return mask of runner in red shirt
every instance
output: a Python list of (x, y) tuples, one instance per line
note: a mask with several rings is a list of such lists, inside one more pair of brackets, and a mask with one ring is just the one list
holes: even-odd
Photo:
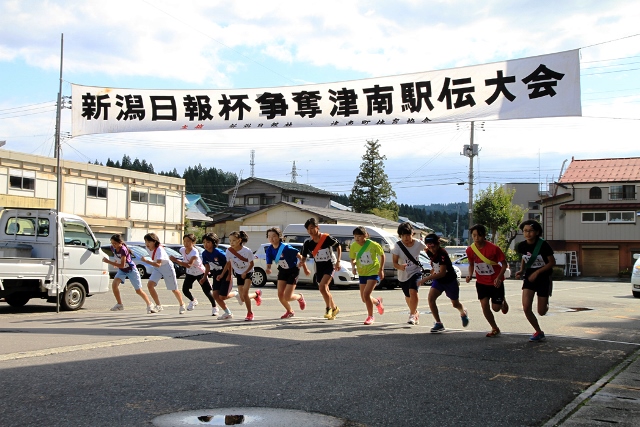
[[(501, 310), (503, 314), (507, 314), (509, 307), (505, 299), (504, 280), (504, 273), (507, 267), (505, 255), (499, 247), (492, 243), (485, 240), (486, 234), (486, 226), (477, 224), (468, 231), (474, 243), (465, 250), (469, 261), (469, 269), (465, 282), (470, 283), (474, 270), (476, 275), (476, 290), (485, 317), (492, 328), (486, 337), (496, 337), (501, 333), (497, 325), (492, 311), (497, 312)], [(491, 299), (491, 307), (489, 302)]]

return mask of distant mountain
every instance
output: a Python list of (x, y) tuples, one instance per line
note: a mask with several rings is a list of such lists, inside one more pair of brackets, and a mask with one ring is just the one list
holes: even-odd
[(413, 205), (414, 208), (420, 208), (428, 212), (438, 212), (453, 213), (468, 214), (468, 202), (460, 202), (458, 203), (451, 203), (443, 204), (439, 203), (426, 205)]

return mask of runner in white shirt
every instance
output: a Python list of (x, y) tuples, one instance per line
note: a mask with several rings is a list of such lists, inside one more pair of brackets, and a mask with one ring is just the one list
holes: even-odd
[(150, 294), (156, 305), (158, 312), (163, 310), (158, 293), (155, 288), (160, 279), (164, 278), (166, 289), (172, 291), (178, 301), (180, 306), (179, 310), (179, 314), (184, 314), (186, 309), (183, 301), (182, 296), (178, 290), (178, 285), (174, 267), (167, 253), (161, 243), (158, 236), (154, 233), (149, 233), (144, 236), (145, 245), (151, 259), (142, 256), (141, 260), (152, 267), (152, 272), (147, 286)]

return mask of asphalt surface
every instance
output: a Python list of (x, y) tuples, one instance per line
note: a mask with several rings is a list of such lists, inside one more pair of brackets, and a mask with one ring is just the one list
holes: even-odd
[[(631, 297), (628, 283), (556, 282), (550, 314), (540, 320), (549, 339), (542, 343), (527, 342), (531, 331), (519, 306), (519, 283), (509, 280), (506, 291), (512, 307), (509, 315), (496, 317), (503, 334), (497, 338), (485, 338), (488, 329), (471, 285), (462, 285), (461, 299), (468, 309), (472, 324), (463, 329), (457, 313), (443, 297), (438, 301), (447, 333), (431, 334), (432, 319), (426, 308), (426, 292), (421, 291), (421, 324), (413, 328), (405, 323), (408, 313), (400, 290), (375, 292), (384, 298), (386, 313), (371, 326), (361, 324), (366, 315), (357, 290), (334, 292), (341, 313), (335, 321), (323, 320), (323, 304), (318, 291), (304, 289), (308, 308), (289, 321), (279, 320), (282, 309), (271, 286), (264, 289), (265, 300), (253, 322), (243, 322), (244, 312), (236, 302), (229, 304), (237, 318), (226, 322), (214, 320), (199, 289), (192, 291), (201, 300), (196, 310), (179, 317), (173, 296), (162, 290), (165, 312), (146, 316), (142, 302), (130, 289), (124, 288), (125, 312), (108, 312), (114, 298), (108, 294), (91, 297), (81, 311), (56, 314), (52, 306), (35, 300), (19, 311), (0, 304), (0, 424), (4, 426), (151, 426), (153, 418), (181, 411), (204, 411), (209, 408), (282, 408), (322, 414), (343, 419), (349, 426), (452, 425), (483, 426), (524, 426), (545, 424), (615, 368), (635, 354), (640, 345), (639, 300)], [(559, 422), (571, 423), (568, 412)]]

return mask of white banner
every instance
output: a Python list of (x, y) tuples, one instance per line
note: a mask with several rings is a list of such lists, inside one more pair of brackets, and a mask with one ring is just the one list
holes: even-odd
[(342, 82), (287, 87), (223, 90), (163, 90), (125, 89), (72, 85), (72, 135), (118, 132), (302, 127), (369, 126), (485, 120), (518, 119), (581, 115), (579, 50), (565, 52), (468, 67)]

